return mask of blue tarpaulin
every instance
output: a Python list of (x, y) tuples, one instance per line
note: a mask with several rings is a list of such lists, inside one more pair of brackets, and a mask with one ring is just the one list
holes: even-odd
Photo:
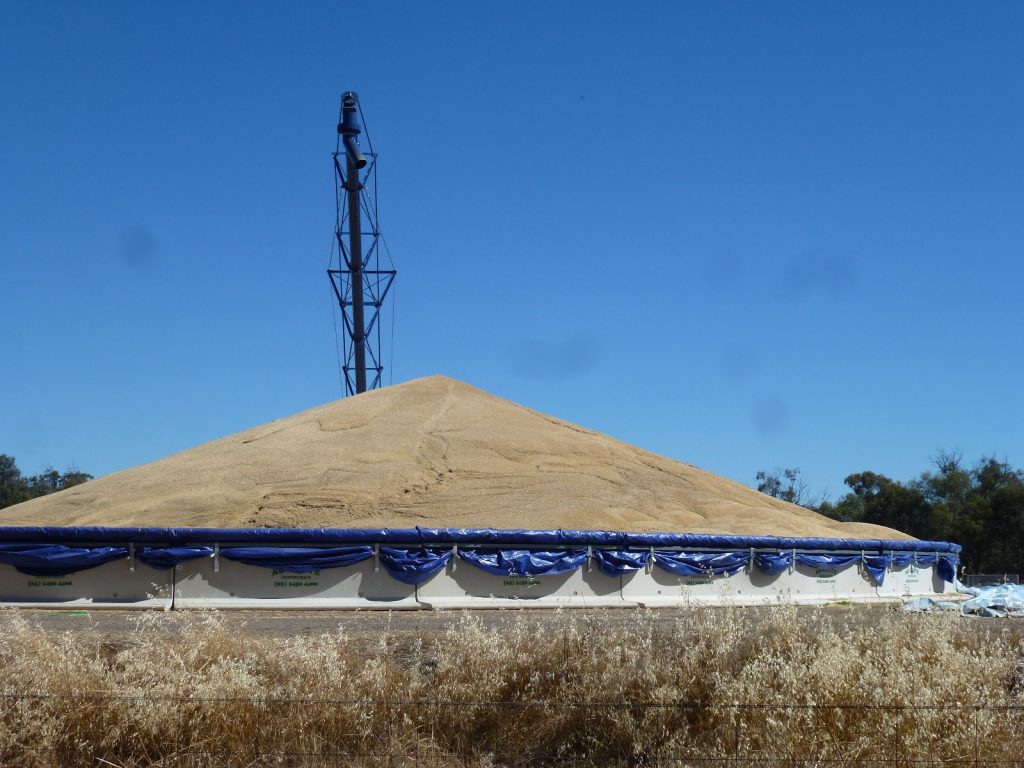
[(956, 567), (959, 562), (959, 557), (955, 555), (938, 556), (936, 571), (940, 578), (947, 582), (952, 583), (956, 583)]
[(757, 552), (754, 556), (754, 562), (756, 567), (766, 574), (771, 575), (777, 574), (790, 568), (793, 562), (793, 555), (791, 551), (789, 552)]
[(593, 556), (601, 571), (611, 576), (619, 576), (645, 568), (649, 560), (650, 552), (646, 550), (642, 551), (612, 550), (594, 549)]
[(800, 565), (811, 568), (822, 569), (841, 569), (856, 563), (861, 563), (876, 585), (881, 586), (884, 581), (884, 576), (890, 561), (890, 556), (886, 554), (873, 555), (863, 554), (801, 554), (796, 555), (796, 562)]
[(884, 582), (884, 578), (891, 558), (887, 555), (864, 555), (862, 564), (877, 586), (882, 586)]
[(890, 569), (901, 569), (909, 565), (915, 561), (915, 553), (903, 553), (893, 552), (889, 554), (890, 560)]
[(390, 575), (401, 582), (414, 585), (424, 582), (446, 566), (452, 556), (450, 548), (442, 550), (430, 548), (412, 549), (406, 549), (387, 547), (380, 547), (379, 552), (380, 561)]
[(540, 575), (556, 575), (577, 570), (587, 559), (587, 550), (560, 550), (556, 551), (534, 550), (460, 549), (459, 554), (460, 558), (477, 567), (495, 575), (535, 576)]
[(180, 563), (199, 558), (212, 556), (215, 548), (208, 546), (197, 546), (195, 547), (142, 547), (136, 553), (136, 557), (142, 562), (155, 569), (164, 570), (171, 568)]
[(737, 550), (744, 549), (891, 552), (960, 553), (961, 547), (955, 543), (909, 540), (894, 540), (752, 536), (716, 534), (654, 533), (554, 529), (550, 530), (429, 528), (393, 529), (295, 529), (273, 528), (233, 529), (188, 528), (116, 528), (91, 527), (0, 527), (0, 543), (93, 544), (109, 545), (133, 543), (172, 546), (218, 542), (222, 545), (291, 544), (320, 545), (343, 544), (362, 544), (438, 546), (468, 544), (501, 548), (552, 548), (574, 548), (598, 546), (620, 549), (641, 548), (677, 548), (695, 551), (714, 549)]
[(0, 544), (0, 563), (14, 566), (20, 572), (34, 576), (58, 576), (99, 566), (112, 561), (127, 558), (129, 550), (127, 546), (111, 546), (87, 548), (58, 545), (28, 544)]
[(861, 554), (806, 554), (802, 553), (797, 555), (797, 563), (804, 566), (812, 568), (843, 568), (860, 560)]
[(749, 551), (737, 552), (697, 553), (689, 553), (665, 551), (654, 551), (654, 563), (668, 572), (682, 576), (732, 575), (745, 568), (750, 560)]
[(882, 585), (886, 571), (915, 563), (922, 566), (935, 565), (941, 578), (953, 582), (961, 546), (947, 542), (898, 541), (566, 530), (520, 530), (429, 528), (399, 529), (241, 529), (57, 527), (0, 527), (0, 561), (31, 575), (62, 575), (133, 555), (151, 568), (166, 569), (182, 562), (219, 553), (229, 560), (297, 573), (356, 564), (374, 556), (375, 548), (387, 573), (408, 584), (420, 584), (446, 566), (456, 546), (460, 559), (494, 575), (536, 576), (562, 574), (578, 569), (592, 556), (603, 574), (619, 576), (653, 565), (680, 576), (730, 575), (750, 565), (771, 575), (796, 565), (818, 568), (842, 568), (860, 562), (876, 584)]
[(272, 547), (231, 547), (220, 550), (220, 554), (227, 559), (245, 564), (263, 566), (290, 573), (306, 573), (327, 568), (342, 567), (353, 565), (373, 556), (373, 548), (368, 546), (313, 548), (303, 547), (286, 548)]

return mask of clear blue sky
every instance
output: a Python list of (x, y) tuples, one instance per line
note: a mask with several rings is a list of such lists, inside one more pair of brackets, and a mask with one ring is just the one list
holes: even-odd
[(330, 158), (341, 91), (358, 90), (380, 159), (382, 225), (398, 268), (393, 382), (442, 372), (522, 403), (750, 484), (759, 468), (799, 466), (814, 489), (841, 495), (845, 474), (867, 468), (909, 480), (942, 448), (1024, 462), (1024, 361), (1020, 349), (1024, 230), (1024, 5), (1003, 3), (297, 3), (4, 3), (0, 7), (0, 317), (4, 340), (0, 381), (0, 448), (31, 473), (50, 463), (105, 474), (339, 397), (327, 265), (334, 215)]

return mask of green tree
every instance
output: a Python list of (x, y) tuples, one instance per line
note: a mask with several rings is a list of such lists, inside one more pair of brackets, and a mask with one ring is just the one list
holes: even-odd
[(83, 472), (73, 466), (62, 473), (51, 467), (46, 468), (42, 473), (32, 476), (23, 476), (13, 457), (0, 453), (0, 509), (9, 506), (41, 496), (60, 491), (91, 480), (93, 476)]
[(1008, 572), (1021, 573), (1024, 569), (1024, 473), (993, 457), (982, 459), (970, 470), (964, 468), (958, 455), (942, 454), (932, 461), (937, 471), (923, 473), (915, 484), (925, 495), (931, 506), (932, 524), (936, 537), (958, 542), (964, 546), (963, 560), (969, 571), (990, 573)]
[[(953, 541), (963, 546), (962, 561), (968, 572), (1024, 574), (1024, 473), (993, 457), (984, 458), (971, 468), (965, 467), (959, 452), (942, 452), (931, 459), (934, 469), (924, 472), (915, 480), (904, 484), (870, 470), (852, 474), (844, 480), (851, 490), (835, 504), (825, 502), (818, 507), (821, 513), (838, 520), (874, 523), (899, 530), (921, 539)], [(785, 490), (784, 473), (774, 487)]]
[(843, 522), (863, 522), (864, 504), (861, 498), (852, 493), (847, 493), (837, 502), (823, 501), (817, 510), (822, 514), (830, 518)]
[(777, 469), (770, 472), (762, 470), (756, 472), (757, 490), (770, 496), (811, 509), (816, 509), (826, 503), (823, 498), (812, 498), (808, 484), (801, 476), (801, 470), (797, 468)]
[(17, 466), (14, 457), (4, 454), (0, 454), (0, 509), (27, 500), (31, 497), (28, 483)]
[(860, 521), (895, 528), (918, 538), (931, 538), (930, 508), (924, 494), (915, 487), (910, 487), (874, 472), (866, 471), (850, 475), (844, 480), (860, 503)]

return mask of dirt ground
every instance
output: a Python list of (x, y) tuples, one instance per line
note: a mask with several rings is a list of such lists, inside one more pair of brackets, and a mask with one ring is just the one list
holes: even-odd
[[(394, 641), (435, 638), (454, 625), (470, 616), (487, 627), (499, 627), (525, 623), (536, 627), (539, 633), (557, 630), (572, 621), (590, 622), (602, 631), (616, 629), (636, 620), (639, 609), (600, 608), (593, 609), (553, 610), (549, 609), (366, 611), (312, 611), (234, 610), (217, 612), (219, 619), (230, 627), (261, 636), (278, 637), (313, 636), (340, 630), (354, 640), (373, 640), (385, 636)], [(140, 611), (101, 610), (19, 610), (20, 614), (42, 629), (53, 632), (78, 632), (101, 635), (112, 641), (125, 638), (134, 630)], [(810, 622), (835, 622), (869, 625), (886, 613), (901, 610), (898, 604), (845, 605), (801, 606), (796, 609), (797, 619)], [(964, 616), (963, 621), (980, 633), (997, 634), (1007, 627), (1016, 638), (1024, 638), (1024, 621), (1009, 619), (986, 619)], [(695, 610), (727, 610), (692, 608), (664, 609), (649, 609), (649, 614), (667, 631), (686, 623)], [(176, 633), (200, 612), (190, 611), (165, 612), (151, 628), (170, 634)], [(745, 607), (740, 610), (753, 630), (771, 608)]]

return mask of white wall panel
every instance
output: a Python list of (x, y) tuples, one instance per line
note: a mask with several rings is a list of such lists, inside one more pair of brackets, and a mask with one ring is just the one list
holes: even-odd
[(133, 572), (127, 560), (118, 560), (89, 569), (60, 576), (41, 577), (23, 574), (10, 565), (0, 565), (0, 604), (24, 607), (60, 607), (121, 608), (138, 607), (149, 608), (160, 607), (169, 608), (171, 604), (171, 571), (157, 571), (137, 562)]
[(866, 571), (860, 567), (859, 562), (842, 567), (814, 567), (797, 565), (789, 575), (790, 589), (788, 595), (794, 602), (845, 600), (856, 598), (863, 599), (877, 598), (878, 594), (874, 582)]
[(586, 565), (573, 572), (559, 575), (521, 576), (497, 576), (453, 558), (444, 570), (416, 588), (419, 602), (433, 608), (486, 607), (491, 608), (528, 607), (556, 607), (565, 606), (586, 607), (621, 606), (625, 604), (621, 594), (621, 579), (601, 573), (595, 563), (589, 571)]
[(265, 567), (241, 564), (221, 557), (216, 568), (213, 558), (204, 558), (183, 563), (175, 568), (175, 608), (276, 608), (329, 609), (352, 608), (414, 609), (420, 607), (415, 598), (415, 588), (391, 578), (382, 567), (375, 569), (375, 561), (371, 559), (349, 567), (323, 569), (306, 574), (289, 573)]
[(648, 572), (641, 570), (623, 578), (623, 598), (650, 607), (696, 604), (765, 604), (775, 602), (801, 602), (814, 603), (844, 600), (875, 600), (880, 597), (873, 582), (855, 563), (843, 568), (816, 568), (798, 566), (770, 576), (756, 568), (743, 571), (732, 576), (677, 576), (655, 566)]
[(738, 604), (755, 604), (777, 600), (777, 578), (769, 578), (759, 571), (752, 572), (742, 571), (732, 576), (678, 576), (654, 565), (650, 570), (640, 570), (623, 577), (623, 598), (648, 607), (663, 607), (696, 604), (717, 604), (725, 602), (734, 602)]
[(885, 582), (878, 590), (880, 595), (894, 597), (942, 594), (948, 590), (952, 592), (952, 587), (938, 576), (935, 568), (931, 566), (923, 567), (911, 564), (906, 567), (889, 571), (886, 575)]
[(678, 577), (656, 566), (620, 577), (605, 576), (594, 563), (567, 574), (529, 577), (495, 576), (455, 558), (436, 576), (415, 588), (394, 579), (371, 559), (353, 566), (298, 574), (242, 564), (221, 557), (192, 560), (167, 571), (156, 571), (136, 561), (134, 572), (126, 559), (61, 577), (33, 577), (20, 573), (11, 566), (0, 565), (0, 605), (31, 607), (172, 607), (189, 608), (227, 608), (366, 609), (563, 607), (676, 606), (691, 604), (762, 604), (776, 602), (868, 601), (953, 592), (952, 587), (937, 576), (935, 568), (912, 565), (887, 572), (883, 586), (877, 587), (856, 563), (839, 569), (797, 566), (770, 577), (754, 567), (729, 577)]

